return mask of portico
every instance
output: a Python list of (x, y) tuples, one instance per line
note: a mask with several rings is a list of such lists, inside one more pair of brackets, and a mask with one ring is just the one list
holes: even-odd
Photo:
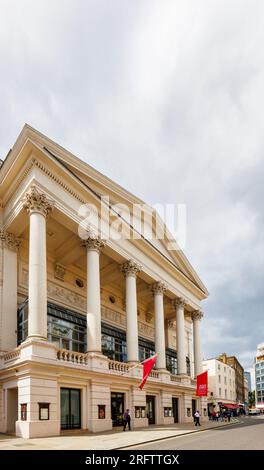
[[(92, 202), (96, 207), (99, 203), (90, 184), (104, 185), (105, 193), (114, 194), (112, 183), (90, 172), (91, 168), (78, 160), (77, 180), (51, 157), (56, 150), (61, 160), (67, 160), (67, 165), (77, 165), (72, 156), (36, 131), (26, 126), (7, 163), (9, 167), (2, 177), (1, 248), (1, 319), (0, 416), (0, 430), (6, 431), (5, 398), (10, 387), (18, 389), (18, 414), (16, 422), (16, 433), (23, 436), (50, 435), (59, 434), (61, 425), (61, 390), (80, 390), (62, 395), (80, 397), (80, 427), (96, 431), (112, 428), (111, 391), (123, 392), (126, 405), (133, 410), (132, 423), (134, 427), (148, 425), (145, 411), (147, 394), (154, 397), (156, 424), (173, 422), (172, 397), (179, 399), (179, 418), (182, 422), (191, 420), (190, 404), (195, 395), (195, 377), (202, 369), (200, 327), (201, 317), (200, 303), (207, 295), (207, 291), (181, 253), (170, 253), (159, 240), (159, 247), (145, 240), (105, 238), (103, 229), (97, 233), (89, 228), (85, 237), (78, 234), (80, 204)], [(142, 392), (137, 388), (142, 372), (141, 361), (154, 351), (158, 353), (156, 367)], [(119, 197), (130, 197), (121, 187)], [(5, 188), (9, 178), (13, 181), (8, 192)], [(17, 309), (20, 315), (17, 328)]]

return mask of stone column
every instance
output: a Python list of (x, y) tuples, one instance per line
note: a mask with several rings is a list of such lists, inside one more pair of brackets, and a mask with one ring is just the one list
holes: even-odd
[(96, 352), (101, 353), (101, 309), (100, 286), (100, 253), (105, 245), (105, 241), (97, 237), (88, 237), (87, 239), (82, 241), (82, 246), (85, 246), (87, 250), (87, 352)]
[(166, 357), (165, 340), (164, 317), (164, 310), (163, 297), (167, 287), (163, 282), (157, 282), (151, 286), (154, 297), (155, 326), (155, 351), (158, 355), (156, 361), (156, 365), (157, 369), (161, 369), (166, 370)]
[(29, 300), (28, 323), (28, 337), (31, 338), (47, 339), (47, 278), (46, 255), (46, 218), (53, 207), (53, 202), (49, 200), (45, 194), (40, 192), (35, 186), (32, 186), (25, 197), (23, 206), (28, 212), (30, 216), (29, 258), (29, 281), (28, 294)]
[(176, 310), (176, 330), (177, 352), (177, 358), (178, 374), (187, 374), (186, 361), (185, 335), (185, 331), (184, 310), (185, 302), (183, 298), (179, 298), (175, 300)]
[(141, 268), (137, 263), (130, 259), (121, 266), (121, 271), (124, 273), (126, 281), (126, 329), (127, 351), (127, 362), (138, 362), (138, 333), (137, 310), (137, 300), (136, 281), (136, 277)]
[(0, 230), (0, 323), (1, 327), (0, 334), (0, 351), (8, 351), (17, 347), (17, 336), (16, 332), (17, 328), (17, 252), (21, 241), (12, 234), (4, 230)]
[(194, 370), (195, 376), (196, 376), (201, 373), (202, 373), (202, 353), (201, 348), (200, 327), (200, 322), (203, 316), (203, 314), (201, 311), (197, 310), (192, 313), (193, 325), (193, 331), (194, 353)]

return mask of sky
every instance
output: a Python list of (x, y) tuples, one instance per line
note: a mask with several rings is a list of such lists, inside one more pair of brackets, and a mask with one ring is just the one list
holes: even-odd
[(203, 304), (202, 339), (205, 358), (214, 357), (224, 352), (237, 356), (245, 368), (252, 366), (257, 344), (264, 341), (263, 317), (264, 313), (264, 251), (263, 247), (264, 231), (263, 188), (264, 168), (264, 2), (259, 0), (72, 0), (0, 0), (0, 158), (4, 159), (25, 122), (47, 135), (148, 203), (187, 204), (187, 221), (185, 253), (210, 292), (210, 296)]

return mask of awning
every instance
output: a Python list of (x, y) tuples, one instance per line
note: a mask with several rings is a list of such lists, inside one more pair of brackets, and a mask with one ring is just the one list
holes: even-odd
[(235, 409), (239, 408), (239, 405), (235, 404), (226, 403), (222, 403), (221, 406), (226, 408)]

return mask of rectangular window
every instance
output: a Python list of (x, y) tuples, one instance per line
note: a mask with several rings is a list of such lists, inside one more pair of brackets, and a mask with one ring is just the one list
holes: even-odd
[(221, 388), (219, 388), (219, 397), (221, 397)]
[(49, 420), (49, 411), (50, 403), (39, 403), (39, 420)]
[(221, 375), (218, 375), (218, 382), (221, 383)]
[(98, 405), (98, 419), (105, 419), (105, 405)]
[(21, 404), (20, 406), (21, 412), (21, 421), (27, 421), (27, 404), (23, 403), (25, 404)]

